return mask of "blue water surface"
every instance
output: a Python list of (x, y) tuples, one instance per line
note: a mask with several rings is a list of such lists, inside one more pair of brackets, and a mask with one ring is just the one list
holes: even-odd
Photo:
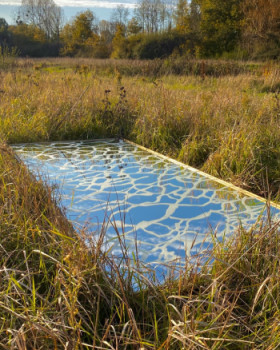
[[(112, 252), (118, 254), (119, 250), (116, 228), (120, 234), (124, 236), (130, 251), (135, 250), (135, 240), (137, 240), (139, 257), (142, 261), (152, 263), (166, 263), (180, 259), (184, 260), (186, 255), (191, 255), (203, 247), (209, 247), (213, 238), (222, 240), (226, 235), (232, 235), (240, 224), (246, 228), (255, 223), (265, 212), (265, 203), (253, 197), (249, 197), (235, 190), (198, 173), (192, 169), (186, 168), (123, 141), (101, 140), (103, 141), (87, 141), (13, 145), (14, 149), (23, 161), (37, 174), (43, 174), (51, 184), (56, 184), (61, 195), (61, 203), (66, 209), (67, 216), (79, 230), (84, 226), (94, 235), (98, 235), (104, 220), (109, 223), (106, 229), (106, 241)], [(279, 219), (279, 210), (272, 208), (275, 217)]]

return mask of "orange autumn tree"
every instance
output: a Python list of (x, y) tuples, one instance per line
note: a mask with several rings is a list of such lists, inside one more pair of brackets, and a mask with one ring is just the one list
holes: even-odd
[(244, 14), (243, 37), (244, 41), (250, 50), (267, 52), (268, 50), (272, 50), (276, 55), (280, 54), (280, 1), (278, 0), (244, 0), (242, 8)]

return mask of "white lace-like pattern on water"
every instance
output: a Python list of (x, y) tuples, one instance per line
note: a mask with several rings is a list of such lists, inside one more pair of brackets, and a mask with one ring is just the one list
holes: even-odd
[[(195, 253), (204, 247), (211, 246), (211, 234), (220, 239), (227, 235), (233, 234), (240, 224), (246, 228), (255, 223), (260, 216), (265, 214), (265, 204), (257, 199), (243, 194), (188, 169), (122, 141), (101, 140), (97, 141), (66, 142), (16, 145), (12, 147), (33, 172), (46, 175), (51, 184), (56, 183), (68, 217), (78, 228), (84, 225), (94, 234), (100, 231), (104, 219), (109, 222), (106, 235), (107, 246), (113, 246), (113, 254), (120, 254), (120, 249), (113, 224), (123, 234), (130, 250), (135, 250), (135, 239), (137, 239), (139, 258), (147, 263), (166, 263)], [(272, 208), (273, 214), (279, 219), (279, 210)]]

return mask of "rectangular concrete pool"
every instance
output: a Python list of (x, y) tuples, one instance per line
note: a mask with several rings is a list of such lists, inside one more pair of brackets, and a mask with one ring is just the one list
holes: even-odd
[[(113, 246), (112, 252), (120, 253), (114, 225), (118, 228), (119, 232), (124, 235), (128, 246), (131, 250), (135, 250), (135, 239), (137, 237), (139, 258), (146, 263), (166, 263), (180, 258), (184, 259), (186, 253), (193, 254), (203, 247), (211, 244), (211, 233), (221, 240), (226, 235), (232, 234), (241, 223), (245, 227), (252, 225), (260, 216), (265, 214), (265, 203), (258, 198), (216, 180), (191, 168), (123, 141), (115, 142), (111, 140), (96, 140), (94, 141), (60, 142), (13, 145), (13, 149), (32, 171), (47, 176), (49, 182), (57, 184), (59, 192), (68, 217), (78, 229), (84, 226), (94, 234), (99, 231), (104, 218), (108, 224), (106, 235), (107, 246)], [(279, 210), (272, 207), (272, 212), (276, 219), (280, 219)], [(194, 238), (195, 242), (192, 248)]]

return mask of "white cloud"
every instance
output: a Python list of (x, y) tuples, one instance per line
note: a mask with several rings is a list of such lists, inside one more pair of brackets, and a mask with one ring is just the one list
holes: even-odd
[[(79, 7), (93, 7), (110, 8), (114, 8), (119, 5), (123, 5), (127, 7), (128, 8), (135, 8), (137, 2), (132, 0), (133, 1), (122, 0), (124, 1), (113, 1), (115, 0), (110, 1), (88, 0), (56, 0), (55, 3), (60, 6)], [(21, 0), (0, 0), (0, 5), (19, 5), (21, 4)]]
[(20, 5), (21, 3), (21, 1), (17, 0), (0, 0), (0, 5)]
[(80, 7), (98, 7), (109, 8), (113, 8), (119, 5), (123, 5), (129, 8), (134, 8), (136, 4), (131, 2), (119, 1), (108, 1), (88, 0), (57, 0), (56, 3), (60, 6)]

